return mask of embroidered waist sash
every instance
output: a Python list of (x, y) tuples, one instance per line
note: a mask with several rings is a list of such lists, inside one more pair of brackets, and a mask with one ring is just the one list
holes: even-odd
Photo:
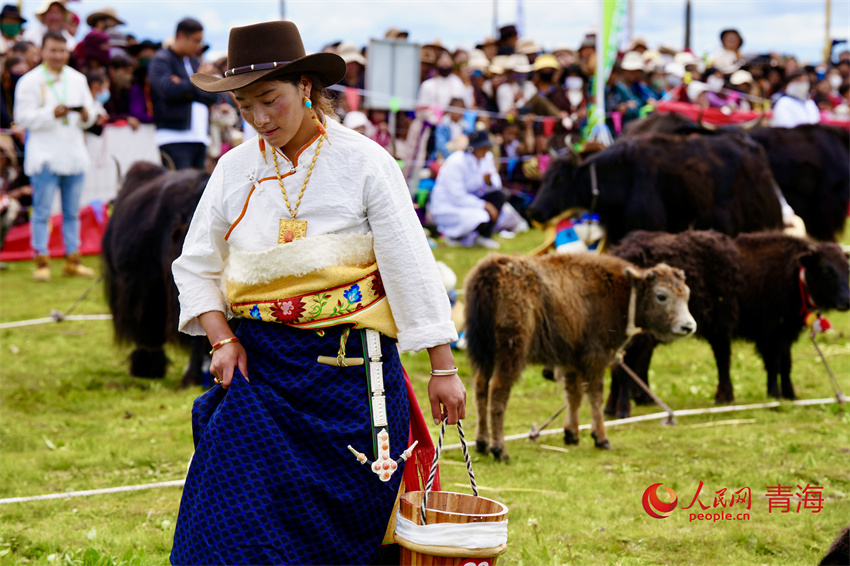
[[(270, 279), (241, 276), (230, 269), (227, 278), (227, 298), (232, 312), (238, 316), (270, 322), (282, 323), (296, 328), (319, 329), (342, 324), (353, 324), (355, 328), (371, 328), (395, 339), (398, 332), (371, 247), (371, 235), (368, 235), (369, 253), (340, 254), (334, 253), (330, 259), (346, 263), (350, 260), (359, 265), (328, 265), (321, 267), (321, 258), (316, 258), (325, 243), (351, 244), (353, 236), (337, 236), (330, 242), (323, 241), (329, 236), (319, 236), (281, 245), (280, 253), (296, 257), (274, 257), (275, 264), (282, 260), (291, 266), (301, 253), (310, 253), (311, 266), (320, 267), (305, 273), (287, 274), (271, 265), (267, 271), (279, 276)], [(366, 243), (361, 234), (354, 239), (355, 248)], [(245, 253), (230, 264), (245, 265)]]

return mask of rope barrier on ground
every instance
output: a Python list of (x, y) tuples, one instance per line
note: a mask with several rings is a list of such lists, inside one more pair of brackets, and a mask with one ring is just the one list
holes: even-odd
[(7, 504), (71, 498), (114, 493), (137, 491), (170, 487), (181, 487), (185, 484), (185, 479), (146, 484), (90, 490), (68, 492), (26, 497), (20, 497), (4, 499), (0, 499), (0, 505)]
[(5, 323), (0, 324), (0, 329), (16, 328), (65, 321), (107, 320), (111, 320), (113, 315), (107, 314), (96, 314), (93, 315), (54, 316), (36, 319), (27, 320)]
[(16, 328), (43, 324), (47, 324), (53, 322), (95, 320), (111, 320), (113, 315), (107, 314), (85, 315), (69, 316), (76, 308), (103, 279), (105, 275), (101, 273), (72, 305), (65, 313), (57, 310), (52, 310), (49, 317), (5, 323), (0, 324), (0, 329)]
[[(154, 489), (170, 487), (182, 487), (186, 480), (174, 480), (164, 482), (100, 489), (49, 494), (34, 496), (0, 499), (0, 505), (79, 497)], [(676, 417), (690, 416), (775, 408), (782, 406), (780, 401), (746, 405), (736, 405), (698, 409), (690, 409), (674, 411)], [(669, 414), (665, 412), (650, 414), (604, 422), (606, 427), (620, 426), (628, 424), (666, 419)], [(794, 406), (807, 406), (832, 404), (838, 401), (834, 398), (803, 400), (789, 402)], [(530, 438), (531, 433), (525, 433), (505, 437), (505, 441)], [(460, 443), (442, 446), (442, 451), (461, 449), (463, 445)], [(562, 429), (540, 431), (539, 436), (546, 436), (562, 433)], [(590, 430), (590, 424), (579, 426), (579, 430)]]
[[(763, 409), (776, 408), (782, 406), (780, 401), (766, 403), (745, 405), (735, 405), (697, 409), (677, 410), (673, 412), (675, 417), (679, 417)], [(604, 422), (606, 427), (620, 426), (628, 424), (666, 419), (669, 415), (666, 411)], [(823, 405), (837, 403), (835, 398), (818, 399), (793, 401), (789, 404), (796, 406)], [(532, 436), (532, 432), (505, 436), (505, 441), (527, 439)], [(538, 436), (547, 436), (563, 433), (563, 429), (553, 429), (536, 432)], [(461, 449), (461, 443), (443, 446), (443, 451)], [(579, 425), (579, 430), (590, 430), (591, 424)]]

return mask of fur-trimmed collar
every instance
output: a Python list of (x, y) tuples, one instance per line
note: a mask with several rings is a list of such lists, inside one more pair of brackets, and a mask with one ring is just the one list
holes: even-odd
[(309, 237), (262, 251), (248, 251), (231, 246), (228, 263), (225, 273), (225, 279), (232, 281), (251, 285), (268, 283), (281, 277), (292, 276), (299, 276), (333, 266), (365, 266), (375, 261), (372, 232), (365, 234), (327, 234)]

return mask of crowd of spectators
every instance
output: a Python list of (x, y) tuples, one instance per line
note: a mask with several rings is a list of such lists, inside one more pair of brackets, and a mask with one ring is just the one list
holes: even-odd
[[(597, 61), (595, 34), (589, 32), (581, 40), (543, 47), (529, 37), (520, 37), (515, 26), (507, 25), (474, 46), (449, 48), (437, 40), (420, 47), (420, 87), (415, 111), (399, 112), (392, 131), (389, 108), (362, 108), (369, 56), (367, 48), (348, 41), (331, 43), (322, 50), (336, 52), (346, 61), (347, 73), (335, 95), (342, 123), (375, 140), (402, 161), (414, 187), (431, 188), (443, 163), (454, 151), (464, 151), (473, 132), (488, 131), (493, 166), (501, 181), (499, 188), (519, 210), (534, 191), (552, 156), (585, 142), (594, 101), (594, 77)], [(155, 140), (166, 165), (175, 168), (193, 167), (210, 170), (219, 156), (254, 132), (242, 120), (231, 98), (206, 94), (192, 86), (188, 77), (195, 72), (224, 74), (227, 59), (207, 60), (202, 23), (190, 18), (179, 21), (172, 37), (140, 39), (128, 32), (133, 24), (123, 21), (115, 9), (105, 7), (86, 15), (84, 30), (79, 17), (61, 0), (45, 0), (36, 13), (36, 21), (25, 21), (14, 4), (4, 5), (0, 16), (0, 128), (17, 142), (17, 151), (3, 151), (0, 226), (8, 225), (10, 194), (26, 206), (31, 183), (23, 169), (10, 166), (24, 150), (24, 131), (16, 121), (16, 88), (23, 76), (37, 71), (44, 56), (45, 38), (64, 39), (68, 67), (86, 77), (94, 115), (78, 122), (89, 134), (98, 135), (107, 124), (135, 129), (146, 123), (156, 127)], [(649, 113), (666, 100), (683, 101), (729, 113), (740, 111), (772, 111), (774, 124), (787, 127), (819, 121), (825, 112), (839, 117), (850, 117), (850, 51), (841, 52), (834, 63), (811, 65), (777, 53), (745, 56), (743, 35), (735, 29), (722, 30), (717, 52), (704, 56), (636, 38), (620, 53), (605, 85), (606, 121), (616, 136), (625, 124)], [(401, 42), (408, 41), (407, 32), (391, 28), (383, 39)]]

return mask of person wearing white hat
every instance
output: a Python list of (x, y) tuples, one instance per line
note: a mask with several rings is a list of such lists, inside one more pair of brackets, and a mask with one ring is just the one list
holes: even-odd
[(621, 113), (623, 117), (623, 124), (639, 117), (641, 108), (648, 104), (654, 104), (659, 96), (651, 90), (644, 82), (644, 60), (641, 54), (635, 51), (626, 52), (620, 64), (620, 78), (607, 95), (607, 107), (615, 110)]
[[(729, 81), (732, 90), (748, 95), (754, 95), (753, 88), (755, 82), (751, 72), (744, 70), (738, 70), (731, 75)], [(735, 96), (735, 100), (738, 110), (752, 110), (752, 104), (747, 98)]]
[(533, 70), (533, 66), (528, 63), (525, 55), (516, 53), (508, 56), (504, 63), (507, 67), (506, 82), (500, 85), (496, 92), (496, 100), (499, 112), (505, 114), (514, 113), (524, 106), (537, 92), (537, 88), (526, 78)]
[(437, 107), (443, 109), (448, 107), (451, 100), (456, 97), (462, 98), (468, 108), (474, 103), (472, 88), (465, 85), (461, 79), (454, 73), (454, 62), (450, 54), (443, 50), (437, 58), (435, 67), (436, 75), (422, 82), (419, 89), (417, 108), (422, 109)]
[(361, 89), (365, 89), (365, 68), (367, 61), (359, 49), (353, 42), (347, 41), (342, 41), (337, 48), (337, 54), (342, 57), (346, 64), (346, 75), (340, 84), (346, 86)]
[(46, 31), (56, 31), (62, 33), (66, 40), (66, 46), (70, 53), (73, 51), (77, 43), (73, 36), (64, 28), (72, 16), (72, 12), (66, 7), (64, 2), (57, 0), (44, 0), (35, 14), (41, 25), (33, 25), (26, 28), (23, 34), (23, 40), (30, 41), (40, 49), (42, 45), (42, 39)]
[(701, 80), (701, 73), (705, 70), (704, 62), (689, 51), (682, 51), (674, 56), (673, 62), (677, 63), (682, 65), (687, 73), (690, 73), (692, 78), (697, 80)]

